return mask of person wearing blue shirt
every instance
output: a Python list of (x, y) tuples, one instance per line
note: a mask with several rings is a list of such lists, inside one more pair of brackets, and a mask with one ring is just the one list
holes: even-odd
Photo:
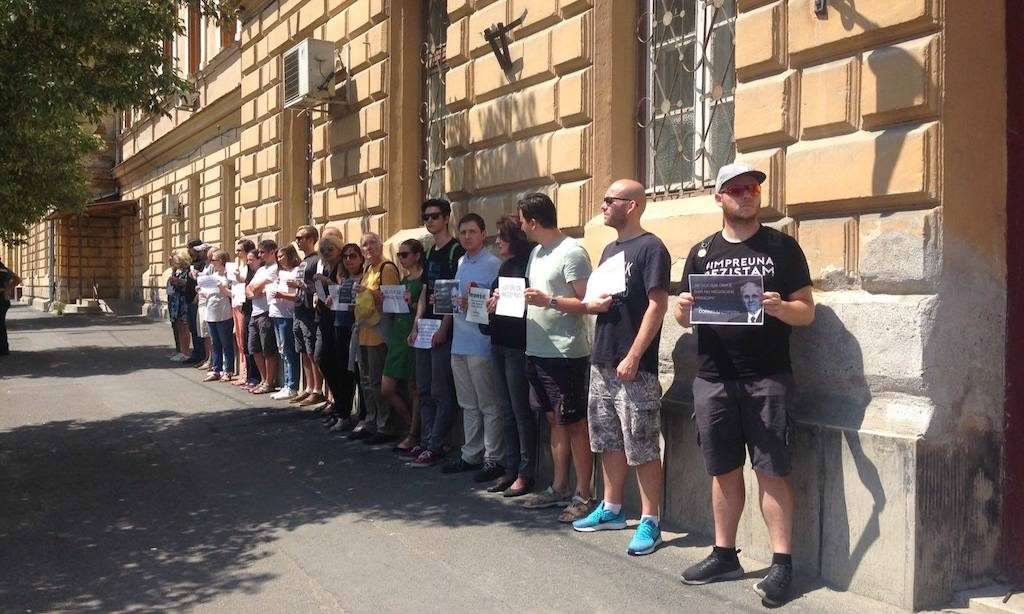
[(470, 213), (461, 218), (458, 225), (459, 241), (466, 252), (459, 262), (455, 278), (459, 283), (458, 313), (450, 317), (453, 322), (453, 336), (451, 358), (457, 401), (462, 409), (465, 441), (459, 457), (442, 468), (442, 472), (449, 473), (476, 470), (474, 480), (478, 482), (493, 481), (504, 474), (504, 397), (498, 393), (497, 378), (491, 353), (491, 339), (479, 330), (478, 324), (467, 320), (466, 315), (469, 294), (472, 287), (490, 288), (497, 276), (502, 261), (483, 245), (486, 238), (485, 222), (478, 214)]

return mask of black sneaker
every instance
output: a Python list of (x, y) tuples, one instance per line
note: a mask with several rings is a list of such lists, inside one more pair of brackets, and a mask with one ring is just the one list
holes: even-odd
[(735, 555), (722, 554), (714, 550), (708, 557), (683, 571), (680, 578), (682, 583), (690, 585), (700, 585), (719, 581), (737, 579), (743, 575), (744, 571)]
[(444, 465), (441, 471), (445, 474), (451, 474), (477, 470), (481, 468), (480, 464), (466, 462), (461, 456), (456, 459)]
[(505, 473), (504, 467), (493, 461), (485, 461), (481, 469), (473, 477), (474, 482), (480, 483), (489, 482), (503, 476)]
[(363, 440), (364, 444), (373, 446), (392, 442), (398, 437), (395, 435), (378, 432)]
[(777, 563), (771, 565), (765, 578), (760, 581), (754, 586), (754, 590), (763, 600), (767, 604), (773, 606), (780, 606), (788, 600), (790, 586), (792, 579), (792, 570), (791, 566)]

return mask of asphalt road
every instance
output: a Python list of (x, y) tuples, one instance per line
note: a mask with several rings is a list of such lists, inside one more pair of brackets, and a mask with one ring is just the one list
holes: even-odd
[[(750, 612), (764, 609), (751, 587), (764, 567), (746, 560), (747, 579), (703, 588), (679, 584), (678, 571), (708, 553), (708, 537), (666, 532), (666, 545), (653, 555), (633, 559), (624, 553), (631, 531), (578, 534), (555, 522), (556, 510), (533, 512), (482, 491), (467, 476), (443, 477), (437, 469), (413, 469), (398, 461), (387, 448), (371, 448), (330, 434), (309, 414), (223, 384), (202, 384), (199, 371), (170, 363), (169, 325), (133, 318), (46, 315), (17, 306), (9, 314), (13, 353), (0, 362), (0, 612), (78, 611), (115, 612), (167, 610), (209, 612)], [(797, 598), (782, 609), (794, 612), (886, 612), (884, 606), (801, 579)]]

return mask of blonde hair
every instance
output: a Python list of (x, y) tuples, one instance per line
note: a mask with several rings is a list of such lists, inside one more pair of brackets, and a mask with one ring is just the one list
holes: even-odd
[(229, 256), (227, 252), (221, 249), (218, 249), (212, 253), (211, 260), (221, 261), (226, 264), (229, 260)]
[(186, 268), (190, 265), (192, 260), (188, 250), (183, 248), (175, 251), (171, 256), (172, 266), (177, 269)]
[(325, 234), (320, 240), (318, 246), (318, 250), (321, 256), (324, 256), (324, 248), (329, 245), (340, 254), (344, 245), (343, 241), (337, 236)]

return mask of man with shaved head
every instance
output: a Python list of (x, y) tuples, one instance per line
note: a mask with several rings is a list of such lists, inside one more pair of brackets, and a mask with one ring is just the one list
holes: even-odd
[(614, 182), (607, 190), (601, 206), (605, 225), (615, 229), (618, 237), (603, 250), (601, 263), (621, 254), (625, 264), (625, 291), (614, 296), (605, 294), (587, 303), (588, 312), (598, 314), (591, 360), (588, 412), (591, 450), (600, 454), (604, 478), (604, 499), (588, 516), (573, 523), (574, 529), (584, 532), (627, 527), (622, 509), (624, 485), (630, 465), (636, 469), (642, 504), (641, 520), (627, 549), (628, 554), (638, 556), (652, 553), (661, 542), (659, 514), (663, 481), (660, 442), (660, 411), (662, 392), (658, 376), (660, 334), (667, 305), (671, 266), (669, 253), (662, 241), (642, 227), (641, 219), (645, 206), (645, 188), (637, 181), (625, 179)]

